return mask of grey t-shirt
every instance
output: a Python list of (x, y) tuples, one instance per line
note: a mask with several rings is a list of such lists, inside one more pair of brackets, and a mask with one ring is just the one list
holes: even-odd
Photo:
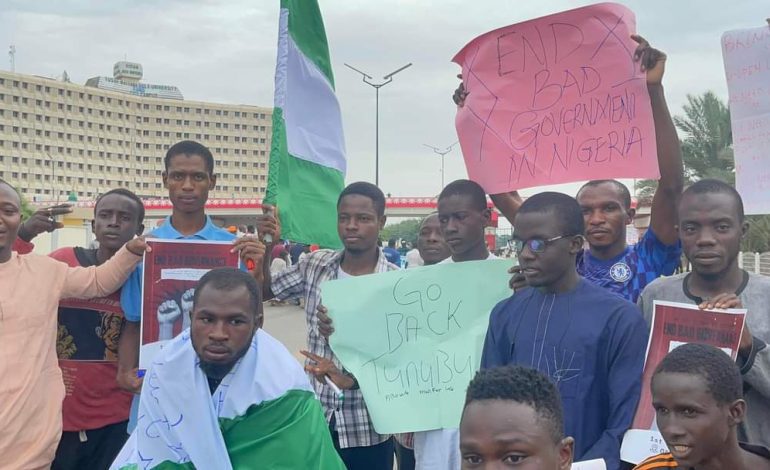
[[(748, 282), (738, 295), (747, 313), (746, 321), (754, 339), (751, 353), (747, 359), (739, 357), (738, 361), (744, 381), (744, 397), (748, 408), (745, 421), (739, 430), (739, 441), (770, 447), (770, 349), (766, 346), (770, 341), (770, 277), (749, 274)], [(637, 302), (649, 326), (653, 310), (653, 301), (658, 300), (692, 304), (696, 304), (696, 298), (684, 291), (684, 280), (687, 274), (682, 274), (670, 277), (657, 279), (646, 287)]]

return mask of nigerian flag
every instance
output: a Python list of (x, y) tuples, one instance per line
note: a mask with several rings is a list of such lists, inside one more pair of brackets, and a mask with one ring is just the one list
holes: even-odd
[(240, 470), (263, 469), (290, 470), (346, 470), (335, 448), (322, 408), (301, 365), (281, 343), (260, 329), (255, 334), (245, 354), (212, 392), (206, 375), (201, 368), (188, 329), (182, 332), (161, 350), (148, 370), (140, 398), (137, 427), (111, 466), (110, 470)]
[(264, 202), (279, 206), (283, 238), (307, 244), (318, 244), (323, 247), (336, 248), (341, 246), (336, 227), (336, 201), (343, 188), (346, 169), (345, 147), (340, 108), (335, 93), (333, 76), (325, 30), (317, 0), (281, 0), (281, 5), (275, 86), (272, 141), (267, 192)]

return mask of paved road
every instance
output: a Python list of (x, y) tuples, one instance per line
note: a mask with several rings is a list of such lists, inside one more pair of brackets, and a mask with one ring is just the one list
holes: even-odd
[(290, 352), (302, 362), (304, 358), (299, 352), (302, 349), (306, 349), (306, 323), (304, 310), (294, 305), (276, 306), (270, 306), (270, 302), (266, 302), (264, 309), (265, 316), (264, 329), (270, 334), (284, 344)]

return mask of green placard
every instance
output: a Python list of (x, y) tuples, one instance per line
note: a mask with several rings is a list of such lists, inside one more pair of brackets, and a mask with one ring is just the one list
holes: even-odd
[(347, 370), (354, 374), (359, 383), (377, 432), (385, 434), (458, 427), (468, 384), (479, 367), (483, 343), (491, 310), (498, 302), (513, 294), (508, 287), (510, 260), (488, 260), (457, 263), (447, 263), (407, 270), (355, 277), (326, 282), (321, 286), (323, 302), (333, 320), (335, 331), (329, 340), (332, 349)]

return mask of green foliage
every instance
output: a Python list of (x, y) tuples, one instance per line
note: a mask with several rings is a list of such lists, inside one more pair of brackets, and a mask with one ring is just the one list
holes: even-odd
[[(683, 161), (685, 169), (685, 178), (687, 182), (692, 182), (705, 178), (718, 178), (731, 184), (735, 184), (735, 173), (729, 108), (711, 91), (699, 96), (687, 95), (687, 103), (683, 107), (685, 116), (674, 116), (673, 121), (684, 137), (681, 143)], [(770, 215), (754, 215), (746, 217), (750, 224), (749, 232), (743, 241), (741, 249), (748, 252), (763, 252), (770, 251)], [(643, 202), (647, 196), (651, 200), (658, 182), (650, 180), (643, 180), (637, 183), (638, 198)]]
[(17, 192), (21, 202), (21, 206), (22, 220), (28, 219), (36, 210), (22, 194)]
[(388, 240), (392, 238), (405, 240), (415, 245), (419, 233), (419, 229), (422, 219), (407, 219), (394, 224), (385, 226), (380, 233), (380, 237), (383, 241), (383, 245), (385, 246)]
[(728, 108), (713, 92), (709, 91), (700, 96), (687, 95), (688, 103), (683, 106), (685, 115), (673, 117), (675, 125), (684, 135), (681, 146), (686, 179), (693, 181), (704, 178), (717, 178), (731, 183), (735, 181), (730, 116)]

